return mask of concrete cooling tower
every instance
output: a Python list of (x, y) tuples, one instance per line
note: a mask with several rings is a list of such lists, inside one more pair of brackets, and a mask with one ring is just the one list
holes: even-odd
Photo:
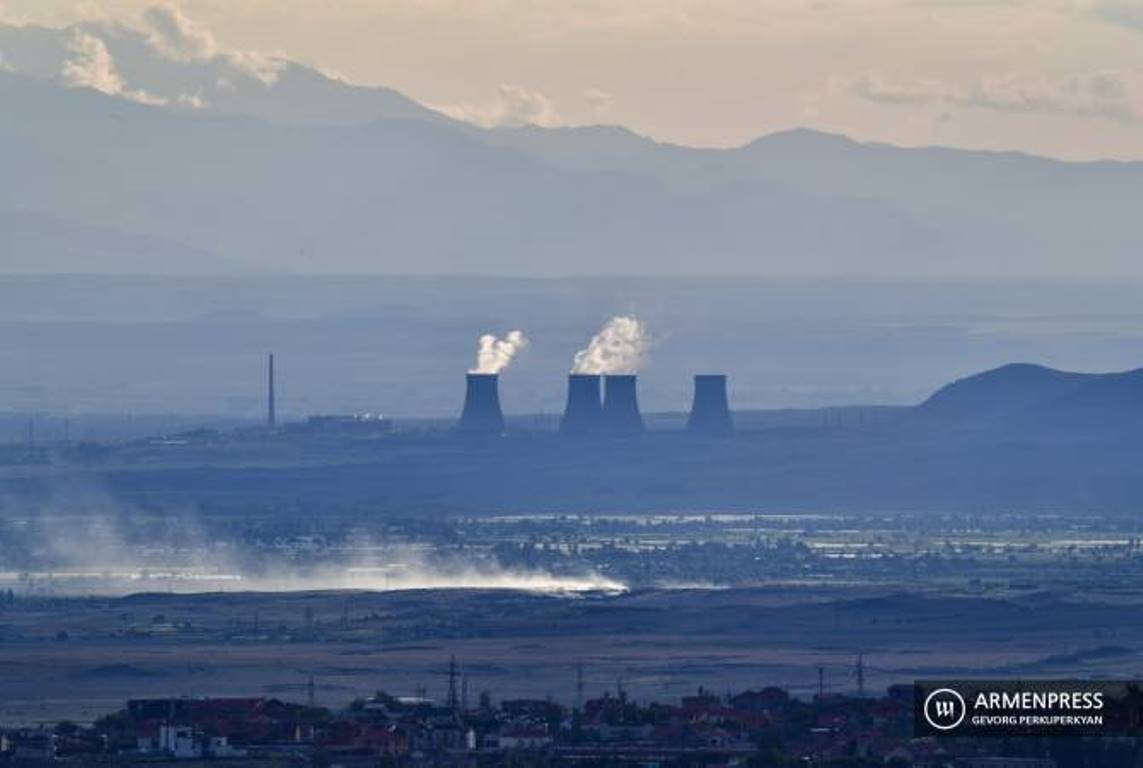
[(604, 380), (603, 422), (605, 431), (614, 434), (634, 434), (642, 432), (644, 427), (637, 400), (637, 377), (633, 375), (605, 375)]
[(687, 426), (688, 431), (695, 434), (710, 435), (722, 435), (731, 433), (734, 429), (727, 397), (727, 377), (723, 375), (695, 375), (694, 380), (694, 398)]
[(475, 433), (498, 434), (504, 432), (505, 426), (498, 393), (498, 374), (470, 373), (466, 377), (466, 394), (464, 406), (458, 426), (462, 432)]
[(601, 392), (602, 376), (594, 374), (570, 374), (568, 378), (568, 389), (566, 406), (559, 428), (562, 434), (588, 434), (600, 432), (603, 425), (603, 411), (601, 401)]

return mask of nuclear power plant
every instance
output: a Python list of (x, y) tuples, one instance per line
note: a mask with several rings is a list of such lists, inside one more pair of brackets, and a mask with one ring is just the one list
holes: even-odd
[(498, 391), (499, 375), (492, 373), (467, 373), (466, 378), (466, 393), (464, 405), (459, 424), (460, 431), (470, 433), (498, 434), (504, 432), (505, 426)]
[(559, 432), (569, 435), (585, 435), (599, 433), (603, 427), (603, 411), (601, 399), (602, 376), (595, 374), (573, 374), (568, 375), (568, 387), (566, 407), (560, 423)]
[[(645, 427), (638, 403), (637, 390), (638, 377), (633, 374), (609, 374), (605, 375), (572, 373), (568, 375), (566, 405), (559, 423), (559, 433), (566, 436), (632, 435), (642, 433)], [(735, 432), (727, 394), (727, 376), (723, 374), (701, 374), (694, 376), (694, 396), (685, 429), (691, 434), (707, 436), (727, 435)], [(466, 377), (466, 396), (458, 427), (461, 432), (498, 434), (506, 430), (498, 392), (499, 374), (468, 373)]]
[(604, 376), (603, 427), (605, 432), (618, 435), (642, 433), (644, 425), (639, 409), (637, 397), (637, 376), (629, 374), (609, 374)]
[(693, 434), (710, 435), (721, 435), (730, 434), (734, 429), (727, 396), (727, 376), (720, 374), (702, 374), (694, 376), (694, 394), (691, 411), (686, 429)]

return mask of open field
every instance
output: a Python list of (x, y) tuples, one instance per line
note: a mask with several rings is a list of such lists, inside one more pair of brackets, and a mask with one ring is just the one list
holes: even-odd
[(1131, 592), (1070, 598), (1058, 593), (998, 591), (982, 594), (903, 590), (897, 587), (818, 587), (784, 585), (754, 589), (655, 591), (561, 597), (511, 592), (451, 591), (258, 593), (182, 595), (142, 594), (119, 599), (26, 600), (0, 614), (0, 668), (5, 684), (0, 723), (21, 723), (68, 718), (85, 720), (118, 708), (127, 697), (161, 695), (271, 695), (302, 702), (312, 676), (318, 703), (336, 706), (380, 689), (443, 696), (449, 656), (455, 655), (467, 676), (470, 696), (487, 689), (495, 696), (574, 697), (576, 664), (582, 660), (589, 695), (621, 685), (636, 697), (672, 698), (703, 685), (711, 689), (773, 684), (808, 693), (817, 687), (817, 667), (824, 667), (829, 690), (854, 691), (856, 657), (863, 652), (868, 690), (927, 676), (986, 676), (1133, 677), (1143, 673), (1143, 594)]

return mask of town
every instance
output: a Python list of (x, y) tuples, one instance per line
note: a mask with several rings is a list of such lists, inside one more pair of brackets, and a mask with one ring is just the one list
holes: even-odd
[(913, 685), (893, 685), (880, 697), (822, 692), (803, 700), (776, 686), (721, 693), (701, 688), (671, 703), (637, 700), (624, 691), (622, 679), (600, 695), (585, 699), (581, 673), (576, 702), (571, 706), (548, 699), (495, 699), (487, 690), (474, 695), (454, 658), (448, 663), (447, 688), (440, 699), (429, 698), (423, 688), (410, 697), (380, 692), (333, 709), (314, 706), (312, 684), (308, 705), (269, 698), (158, 698), (129, 700), (121, 710), (83, 726), (69, 722), (5, 732), (0, 743), (0, 766), (127, 766), (171, 762), (186, 766), (344, 766), (606, 766), (867, 766), (987, 768), (1052, 768), (1060, 764), (1082, 764), (1094, 767), (1136, 765), (1143, 749), (1137, 740), (938, 739), (913, 737)]

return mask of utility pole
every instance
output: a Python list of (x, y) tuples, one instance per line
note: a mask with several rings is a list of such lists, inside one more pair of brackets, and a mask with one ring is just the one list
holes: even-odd
[(863, 657), (863, 653), (858, 652), (856, 666), (856, 673), (858, 697), (863, 698), (865, 694), (865, 670)]
[(310, 675), (307, 686), (308, 702), (309, 707), (313, 709), (316, 705), (316, 689), (314, 677)]
[(577, 665), (576, 699), (576, 709), (582, 712), (584, 704), (584, 668), (581, 660)]
[(450, 658), (448, 675), (449, 679), (448, 688), (448, 703), (449, 707), (455, 710), (458, 706), (457, 669), (455, 655)]
[(818, 668), (818, 696), (819, 700), (824, 699), (824, 667), (820, 666)]

